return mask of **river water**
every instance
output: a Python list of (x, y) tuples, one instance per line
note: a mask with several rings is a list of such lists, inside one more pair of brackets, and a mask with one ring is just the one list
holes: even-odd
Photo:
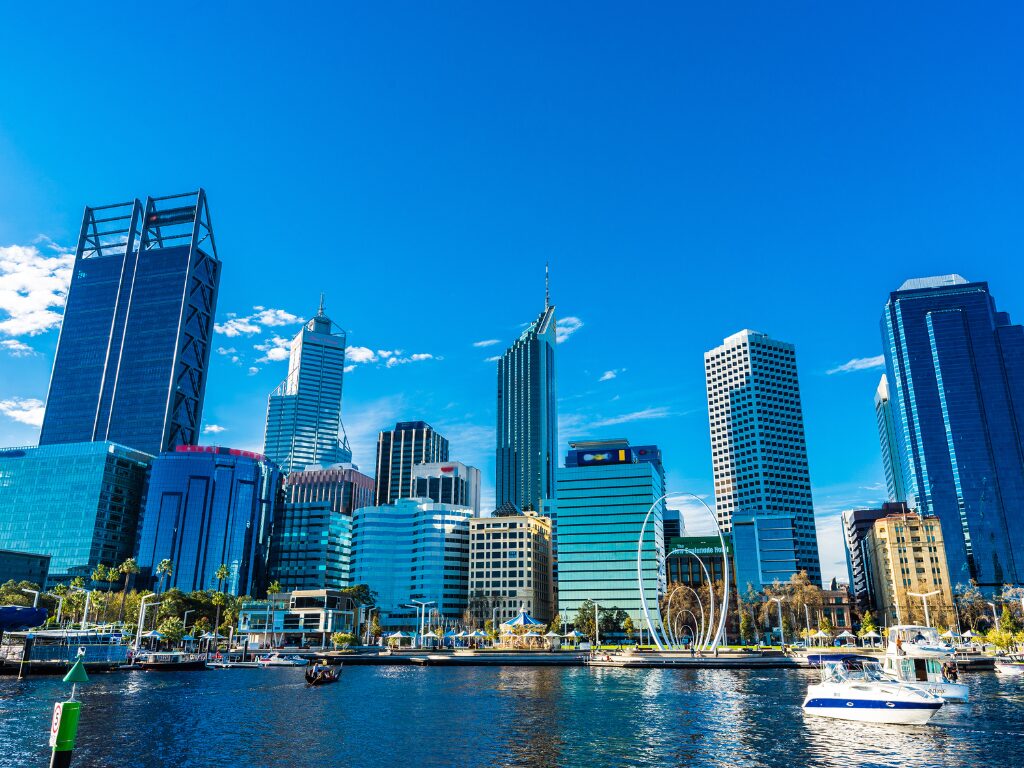
[[(339, 684), (306, 690), (301, 669), (253, 669), (174, 673), (134, 672), (94, 675), (91, 683), (79, 687), (83, 711), (73, 766), (200, 765), (228, 768), (236, 766), (345, 766), (350, 768), (548, 766), (614, 767), (625, 766), (930, 766), (995, 768), (1024, 765), (1024, 680), (987, 672), (967, 675), (972, 701), (967, 705), (947, 704), (928, 726), (884, 726), (805, 717), (800, 708), (807, 684), (817, 677), (813, 671), (685, 670), (500, 667), (347, 667)], [(46, 744), (53, 702), (67, 697), (68, 687), (56, 677), (1, 678), (0, 683), (0, 768), (47, 765), (49, 750)]]

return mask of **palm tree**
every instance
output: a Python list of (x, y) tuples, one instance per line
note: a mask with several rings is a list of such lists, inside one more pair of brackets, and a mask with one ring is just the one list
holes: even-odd
[(230, 571), (227, 565), (223, 563), (216, 570), (215, 575), (217, 582), (217, 593), (213, 596), (213, 601), (216, 606), (216, 616), (213, 631), (216, 642), (216, 637), (219, 633), (219, 625), (221, 606), (225, 604), (223, 592), (223, 585), (226, 580), (230, 578)]
[(217, 580), (218, 588), (218, 592), (223, 592), (223, 583), (230, 578), (230, 570), (227, 565), (222, 563), (217, 569), (215, 573), (215, 576)]
[(122, 594), (119, 611), (118, 621), (122, 622), (124, 618), (125, 601), (129, 586), (129, 580), (134, 581), (134, 575), (140, 572), (135, 558), (128, 558), (117, 567), (117, 572), (125, 576), (125, 582), (122, 589)]
[(160, 592), (162, 592), (165, 579), (173, 574), (174, 569), (173, 564), (170, 559), (164, 559), (157, 565), (156, 572), (160, 581)]

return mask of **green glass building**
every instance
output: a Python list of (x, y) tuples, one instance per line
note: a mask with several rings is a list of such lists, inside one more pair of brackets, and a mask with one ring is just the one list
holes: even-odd
[(151, 456), (115, 443), (105, 441), (61, 444), (0, 450), (0, 548), (50, 555), (49, 585), (66, 582), (78, 575), (88, 579), (97, 564), (116, 565), (132, 555)]
[[(556, 499), (549, 505), (557, 521), (558, 559), (558, 601), (560, 613), (571, 621), (584, 600), (594, 600), (603, 608), (618, 608), (627, 611), (637, 627), (643, 619), (637, 576), (637, 550), (641, 527), (650, 508), (664, 493), (664, 480), (660, 464), (639, 457), (626, 441), (606, 441), (611, 448), (607, 450), (589, 450), (598, 443), (588, 443), (576, 462), (568, 459), (566, 464), (579, 464), (558, 469)], [(664, 557), (663, 526), (664, 500), (654, 506), (644, 534), (642, 549), (642, 572), (645, 597), (654, 616), (665, 578), (659, 574), (659, 564)]]

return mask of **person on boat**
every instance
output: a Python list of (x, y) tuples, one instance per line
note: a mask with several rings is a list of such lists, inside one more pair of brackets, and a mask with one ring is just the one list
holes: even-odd
[(904, 655), (902, 637), (897, 636), (895, 644), (896, 650), (897, 655)]
[(925, 639), (923, 635), (919, 630), (914, 639), (915, 644), (919, 644), (925, 641)]
[(956, 683), (958, 680), (958, 669), (956, 663), (947, 661), (942, 665), (942, 673), (945, 679), (951, 683)]

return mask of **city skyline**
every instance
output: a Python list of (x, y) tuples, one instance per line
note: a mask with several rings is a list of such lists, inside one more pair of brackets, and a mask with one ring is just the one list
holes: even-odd
[[(416, 10), (397, 28), (354, 13), (343, 25), (330, 9), (321, 32), (283, 21), (274, 62), (246, 50), (248, 21), (215, 10), (190, 43), (241, 65), (211, 69), (210, 89), (194, 96), (208, 122), (198, 126), (190, 110), (169, 113), (144, 132), (121, 124), (79, 124), (72, 132), (37, 106), (40, 92), (57, 104), (76, 104), (86, 90), (109, 99), (174, 73), (180, 50), (159, 35), (152, 36), (153, 66), (127, 70), (114, 51), (97, 51), (96, 67), (117, 77), (85, 80), (68, 51), (44, 52), (27, 37), (7, 41), (25, 76), (0, 83), (6, 111), (0, 137), (0, 280), (25, 287), (26, 296), (0, 295), (0, 444), (32, 445), (51, 370), (69, 249), (79, 234), (82, 205), (202, 186), (210, 193), (223, 270), (201, 441), (261, 451), (267, 395), (286, 375), (286, 344), (326, 291), (334, 319), (349, 332), (343, 418), (359, 467), (372, 472), (376, 433), (399, 420), (425, 419), (451, 440), (453, 457), (482, 469), (485, 498), (494, 489), (494, 354), (509, 346), (539, 309), (544, 261), (549, 261), (563, 327), (558, 352), (559, 457), (571, 439), (626, 437), (663, 448), (669, 490), (711, 496), (713, 482), (700, 355), (727, 335), (750, 326), (797, 345), (808, 452), (824, 577), (845, 574), (838, 512), (879, 505), (886, 497), (872, 398), (882, 365), (877, 322), (887, 296), (907, 279), (955, 272), (990, 283), (1002, 310), (1021, 317), (1019, 187), (1024, 161), (1016, 136), (1022, 110), (1013, 79), (1020, 56), (1012, 25), (895, 10), (883, 30), (865, 9), (838, 16), (822, 8), (794, 26), (764, 7), (737, 18), (712, 9), (622, 20), (597, 7), (583, 18), (558, 8), (542, 30), (524, 16), (466, 31)], [(128, 35), (137, 23), (104, 11), (91, 19), (70, 14), (52, 20), (54, 34)], [(300, 238), (302, 223), (330, 222), (330, 245)], [(258, 81), (261, 106), (244, 130), (224, 128), (252, 110)], [(949, 50), (969, 50), (951, 78), (946, 75)], [(556, 32), (564, 23), (579, 32), (569, 41)], [(315, 114), (298, 129), (294, 117), (308, 108)]]

